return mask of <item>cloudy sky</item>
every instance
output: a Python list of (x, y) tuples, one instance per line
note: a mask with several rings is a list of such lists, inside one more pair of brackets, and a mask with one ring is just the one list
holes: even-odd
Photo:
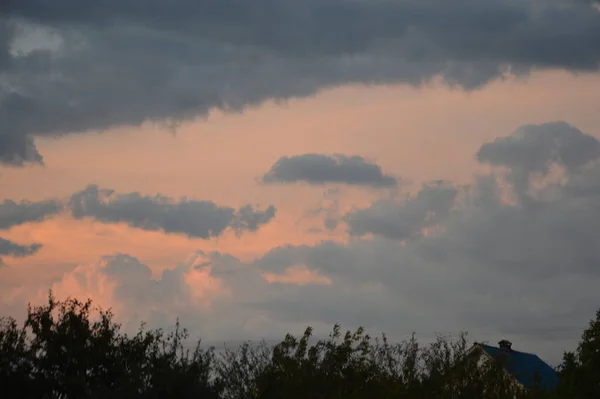
[(600, 10), (596, 0), (213, 0), (109, 0), (101, 2), (20, 0), (0, 4), (0, 314), (21, 317), (27, 303), (43, 301), (50, 288), (57, 297), (91, 298), (102, 307), (112, 307), (125, 325), (134, 328), (144, 319), (152, 326), (170, 326), (178, 316), (191, 333), (211, 342), (279, 337), (314, 325), (317, 334), (327, 334), (336, 321), (349, 329), (361, 325), (400, 340), (415, 332), (424, 339), (467, 330), (473, 340), (495, 342), (504, 337), (512, 341), (514, 349), (535, 352), (555, 364), (565, 349), (572, 349), (600, 303)]

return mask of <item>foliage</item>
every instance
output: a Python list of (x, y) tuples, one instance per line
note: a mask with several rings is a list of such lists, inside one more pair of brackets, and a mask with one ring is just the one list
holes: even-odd
[(588, 327), (583, 333), (579, 344), (575, 352), (565, 352), (563, 356), (563, 361), (559, 369), (560, 385), (558, 389), (561, 395), (574, 399), (595, 399), (600, 398), (600, 309), (595, 314), (595, 319), (591, 320)]
[[(91, 309), (91, 301), (81, 302), (73, 298), (59, 303), (50, 293), (47, 305), (28, 309), (28, 315), (23, 327), (19, 328), (14, 319), (3, 319), (0, 331), (0, 392), (11, 393), (16, 398), (105, 398), (110, 395), (114, 398), (219, 398), (219, 388), (209, 380), (215, 358), (213, 350), (202, 350), (199, 346), (192, 352), (183, 348), (183, 343), (187, 338), (187, 332), (176, 325), (175, 331), (166, 335), (160, 330), (145, 331), (143, 325), (134, 337), (120, 332), (121, 326), (113, 321), (113, 313), (101, 309)], [(97, 320), (92, 320), (91, 314), (93, 310), (97, 313)]]
[(273, 348), (263, 342), (258, 345), (245, 343), (236, 350), (228, 349), (218, 355), (213, 348), (202, 349), (199, 341), (194, 350), (185, 349), (189, 334), (177, 323), (173, 332), (167, 334), (160, 330), (146, 330), (143, 324), (133, 336), (122, 332), (111, 311), (92, 307), (91, 301), (81, 302), (71, 298), (58, 302), (50, 293), (46, 305), (29, 308), (26, 320), (21, 326), (12, 318), (0, 318), (0, 391), (11, 398), (169, 398), (276, 399), (410, 399), (417, 398), (446, 399), (556, 399), (560, 398), (587, 399), (600, 397), (600, 310), (585, 332), (575, 353), (565, 353), (559, 372), (562, 380), (556, 393), (538, 389), (523, 391), (509, 378), (500, 361), (481, 362), (463, 332), (455, 341), (443, 336), (426, 346), (420, 345), (414, 335), (407, 341), (391, 344), (385, 335), (373, 339), (361, 328), (343, 333), (337, 324), (328, 339), (316, 340), (310, 327), (299, 338), (289, 334)]

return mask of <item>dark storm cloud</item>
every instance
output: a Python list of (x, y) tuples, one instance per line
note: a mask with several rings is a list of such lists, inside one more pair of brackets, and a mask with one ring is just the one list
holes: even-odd
[(305, 182), (311, 184), (320, 185), (330, 183), (340, 183), (344, 184), (368, 186), (377, 188), (394, 186), (398, 183), (395, 177), (383, 173), (381, 167), (375, 163), (369, 162), (360, 156), (349, 156), (341, 154), (332, 155), (318, 154), (304, 154), (290, 157), (285, 156), (280, 158), (262, 178), (263, 183), (286, 183)]
[(139, 193), (116, 194), (114, 190), (102, 189), (94, 185), (90, 185), (85, 189), (72, 195), (69, 204), (73, 217), (77, 219), (88, 217), (104, 223), (114, 223), (123, 222), (133, 227), (151, 231), (161, 230), (167, 233), (181, 233), (190, 237), (207, 239), (218, 236), (230, 227), (239, 232), (255, 231), (263, 225), (269, 222), (275, 215), (275, 209), (272, 205), (263, 211), (256, 210), (250, 205), (245, 206), (236, 211), (234, 208), (220, 206), (210, 201), (199, 201), (183, 199), (177, 200), (162, 196), (144, 196)]
[(0, 17), (0, 72), (8, 68), (12, 58), (10, 52), (10, 44), (14, 36), (14, 28), (4, 19)]
[[(389, 0), (385, 1), (343, 0), (197, 0), (114, 0), (99, 2), (67, 0), (8, 0), (0, 4), (0, 162), (6, 164), (41, 163), (31, 137), (99, 130), (121, 125), (138, 125), (144, 122), (177, 122), (205, 115), (213, 108), (235, 111), (267, 100), (311, 95), (324, 88), (350, 83), (407, 83), (417, 85), (440, 74), (448, 83), (475, 88), (497, 77), (509, 67), (519, 74), (533, 69), (558, 68), (574, 71), (597, 71), (600, 58), (600, 15), (588, 1), (492, 0)], [(62, 44), (58, 50), (40, 49), (13, 58), (8, 51), (13, 35), (8, 22), (41, 26), (61, 38)]]
[(8, 229), (15, 226), (31, 222), (39, 222), (50, 216), (57, 215), (62, 209), (62, 205), (60, 201), (54, 200), (47, 200), (36, 202), (23, 201), (17, 202), (10, 200), (6, 200), (0, 204), (0, 229)]
[[(528, 61), (597, 67), (597, 53), (591, 33), (597, 33), (597, 20), (589, 6), (592, 2), (520, 0), (458, 0), (451, 4), (438, 0), (392, 0), (379, 2), (338, 0), (260, 0), (249, 2), (242, 0), (180, 0), (168, 1), (108, 0), (100, 4), (84, 3), (74, 0), (56, 0), (50, 4), (43, 0), (21, 0), (7, 2), (1, 9), (10, 15), (54, 27), (71, 26), (109, 27), (116, 22), (143, 26), (156, 30), (176, 32), (240, 46), (245, 45), (259, 46), (280, 54), (297, 56), (312, 55), (325, 55), (363, 52), (381, 40), (401, 38), (410, 34), (411, 29), (422, 30), (424, 35), (433, 41), (439, 41), (439, 47), (450, 46), (447, 51), (455, 53), (461, 44), (463, 54), (477, 57), (503, 58)], [(578, 48), (561, 48), (558, 55), (545, 40), (558, 37), (558, 44), (579, 42)], [(505, 34), (508, 41), (501, 42), (497, 34)], [(522, 46), (517, 45), (516, 34), (523, 40)], [(565, 60), (567, 54), (577, 56), (573, 59)], [(523, 46), (533, 52), (528, 54), (522, 51)], [(568, 38), (557, 34), (570, 32)], [(532, 44), (546, 44), (541, 47), (533, 47)], [(552, 37), (549, 28), (557, 35)]]

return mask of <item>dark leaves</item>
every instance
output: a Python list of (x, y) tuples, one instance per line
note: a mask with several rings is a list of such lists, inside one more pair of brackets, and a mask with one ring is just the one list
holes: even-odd
[(318, 399), (547, 399), (558, 398), (589, 399), (599, 397), (600, 375), (600, 312), (584, 333), (576, 353), (566, 353), (560, 370), (561, 382), (557, 393), (538, 389), (524, 390), (509, 377), (500, 360), (481, 363), (477, 348), (468, 344), (465, 333), (455, 340), (441, 336), (428, 346), (420, 346), (414, 335), (404, 342), (391, 344), (385, 335), (373, 339), (361, 328), (343, 333), (339, 325), (335, 325), (328, 339), (316, 340), (310, 327), (299, 338), (289, 334), (277, 345), (270, 347), (264, 342), (256, 346), (247, 341), (236, 350), (228, 350), (218, 356), (213, 349), (201, 349), (200, 342), (192, 349), (186, 346), (190, 335), (177, 323), (171, 334), (160, 330), (146, 330), (144, 324), (133, 337), (123, 332), (110, 311), (93, 307), (91, 301), (82, 302), (75, 299), (58, 301), (50, 294), (46, 305), (28, 308), (28, 316), (22, 327), (12, 318), (0, 318), (0, 392), (14, 392), (14, 397), (31, 398), (109, 398), (114, 399), (127, 398)]

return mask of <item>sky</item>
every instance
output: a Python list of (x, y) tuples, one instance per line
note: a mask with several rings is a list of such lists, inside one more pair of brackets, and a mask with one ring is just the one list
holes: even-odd
[(472, 340), (492, 343), (509, 338), (516, 350), (535, 353), (557, 365), (564, 350), (574, 349), (584, 328), (600, 306), (600, 45), (600, 5), (594, 0), (301, 0), (168, 0), (113, 0), (101, 2), (22, 0), (0, 4), (0, 315), (22, 317), (28, 303), (44, 303), (50, 289), (57, 298), (91, 298), (99, 307), (112, 308), (125, 329), (136, 329), (143, 320), (151, 327), (171, 327), (178, 317), (193, 336), (217, 344), (237, 340), (280, 339), (288, 332), (299, 334), (309, 325), (325, 336), (336, 322), (349, 329), (361, 326), (399, 341), (414, 333), (426, 340), (467, 330)]

